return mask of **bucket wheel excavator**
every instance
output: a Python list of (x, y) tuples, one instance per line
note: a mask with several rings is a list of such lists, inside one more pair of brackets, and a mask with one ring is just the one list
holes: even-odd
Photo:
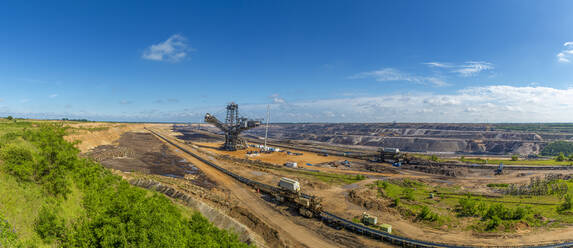
[(239, 117), (238, 104), (232, 102), (226, 106), (226, 118), (224, 123), (219, 120), (214, 116), (208, 113), (205, 116), (205, 122), (212, 124), (225, 133), (225, 142), (221, 148), (222, 150), (226, 150), (233, 151), (240, 149), (245, 149), (247, 145), (245, 140), (240, 138), (239, 135), (243, 131), (260, 126), (261, 121), (255, 120), (251, 120), (243, 117)]

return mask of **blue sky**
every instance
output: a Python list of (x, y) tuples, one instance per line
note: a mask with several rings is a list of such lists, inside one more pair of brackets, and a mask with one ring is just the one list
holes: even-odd
[(225, 104), (231, 101), (239, 103), (241, 112), (251, 117), (264, 118), (267, 104), (271, 104), (272, 121), (297, 122), (573, 122), (573, 1), (154, 1), (3, 1), (0, 5), (0, 116), (9, 115), (38, 118), (86, 118), (96, 120), (137, 121), (201, 121), (206, 111), (222, 115)]

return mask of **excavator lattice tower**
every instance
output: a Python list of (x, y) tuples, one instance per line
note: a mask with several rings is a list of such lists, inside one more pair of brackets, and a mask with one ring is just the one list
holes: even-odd
[(205, 122), (210, 123), (214, 125), (218, 128), (225, 133), (225, 142), (221, 148), (221, 149), (225, 150), (234, 151), (240, 149), (245, 149), (247, 146), (246, 141), (240, 138), (239, 134), (244, 131), (258, 126), (260, 125), (260, 121), (254, 120), (250, 120), (243, 117), (239, 117), (238, 105), (235, 103), (229, 103), (226, 108), (226, 116), (225, 123), (223, 123), (214, 116), (208, 113), (205, 116)]

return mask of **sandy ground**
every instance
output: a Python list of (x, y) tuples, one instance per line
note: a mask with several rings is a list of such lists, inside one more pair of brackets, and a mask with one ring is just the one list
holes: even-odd
[(94, 123), (76, 123), (68, 124), (69, 126), (77, 128), (108, 128), (105, 130), (97, 130), (93, 131), (87, 130), (79, 130), (65, 137), (67, 141), (82, 141), (77, 146), (82, 153), (101, 145), (110, 145), (117, 141), (123, 133), (131, 131), (144, 131), (144, 124), (111, 123), (96, 122)]
[(262, 160), (260, 161), (281, 165), (287, 162), (295, 162), (299, 165), (306, 165), (307, 163), (314, 164), (324, 163), (348, 160), (348, 158), (335, 156), (322, 156), (315, 153), (302, 151), (291, 149), (285, 149), (292, 152), (303, 153), (303, 155), (288, 155), (284, 152), (261, 153), (255, 156), (247, 156), (246, 151), (259, 151), (259, 148), (253, 148), (249, 147), (248, 149), (235, 151), (221, 151), (216, 148), (220, 147), (224, 143), (220, 142), (209, 143), (203, 142), (194, 142), (194, 144), (211, 151), (218, 153), (226, 154), (232, 156), (239, 158), (248, 158), (252, 160)]
[[(377, 213), (380, 222), (390, 223), (397, 232), (405, 236), (424, 240), (471, 245), (512, 245), (551, 242), (573, 238), (573, 226), (550, 230), (546, 229), (539, 229), (525, 233), (514, 233), (486, 236), (479, 236), (471, 231), (450, 229), (445, 231), (420, 225), (401, 218), (399, 214), (381, 211)], [(308, 229), (313, 225), (305, 226), (295, 219), (280, 214), (257, 194), (249, 188), (239, 183), (215, 169), (185, 154), (170, 146), (171, 150), (194, 164), (219, 185), (227, 188), (240, 199), (242, 204), (250, 209), (260, 218), (265, 220), (271, 226), (280, 231), (281, 235), (296, 242), (297, 246), (320, 247), (340, 246), (341, 245), (317, 234)], [(347, 160), (353, 160), (342, 157), (330, 156), (326, 157), (313, 153), (288, 149), (292, 152), (303, 152), (302, 156), (287, 155), (286, 153), (278, 152), (251, 157), (250, 159), (277, 164), (283, 164), (287, 162), (297, 162), (300, 167), (328, 172), (352, 174), (360, 174), (377, 177), (415, 177), (427, 180), (442, 181), (446, 180), (451, 184), (463, 185), (469, 189), (480, 192), (484, 190), (483, 185), (492, 182), (519, 183), (528, 182), (531, 176), (542, 175), (548, 172), (540, 171), (530, 172), (509, 172), (502, 176), (493, 176), (486, 173), (468, 173), (466, 177), (452, 178), (412, 171), (400, 170), (396, 173), (384, 173), (348, 170), (348, 169), (309, 166), (305, 163), (316, 164)], [(176, 137), (180, 133), (175, 133), (170, 130), (171, 125), (163, 124), (157, 125), (94, 123), (72, 124), (83, 127), (110, 127), (106, 130), (98, 131), (81, 130), (79, 133), (68, 136), (67, 140), (79, 140), (83, 141), (78, 147), (84, 152), (100, 145), (116, 144), (122, 133), (130, 131), (144, 132), (143, 126), (148, 126), (161, 129), (163, 133)], [(355, 184), (343, 186), (329, 186), (309, 187), (310, 193), (320, 196), (324, 199), (323, 204), (327, 210), (349, 219), (362, 213), (366, 209), (351, 202), (347, 198), (348, 193), (351, 189), (361, 187), (365, 184), (371, 183), (374, 179), (368, 179)], [(268, 183), (274, 183), (280, 175), (273, 175), (256, 170), (231, 167), (234, 171), (239, 170), (241, 175)], [(237, 158), (247, 158), (245, 150), (232, 152), (220, 151), (216, 149), (221, 143), (197, 143), (203, 147), (199, 150), (220, 155), (225, 154)], [(358, 238), (369, 246), (387, 246), (387, 244), (362, 237)], [(517, 176), (518, 173), (523, 173), (527, 176)], [(382, 165), (391, 169), (391, 165)]]
[[(251, 189), (246, 186), (241, 184), (227, 175), (187, 154), (181, 153), (180, 155), (192, 163), (200, 169), (219, 185), (221, 185), (228, 189), (246, 206), (256, 215), (262, 219), (269, 222), (270, 225), (281, 231), (281, 234), (307, 247), (336, 247), (337, 244), (320, 238), (320, 236), (315, 234), (310, 230), (305, 227), (296, 224), (286, 217), (282, 215), (270, 206)], [(169, 144), (170, 149), (178, 150), (177, 148)], [(186, 146), (190, 151), (195, 151), (191, 146)]]

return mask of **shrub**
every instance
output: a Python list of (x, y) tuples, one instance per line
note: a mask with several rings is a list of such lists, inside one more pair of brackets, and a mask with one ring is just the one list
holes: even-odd
[(439, 159), (436, 155), (431, 155), (430, 160), (433, 161), (437, 162)]
[(9, 120), (13, 120), (13, 117), (11, 116), (7, 116), (6, 119)]
[(34, 229), (39, 236), (44, 240), (51, 240), (55, 238), (62, 238), (65, 232), (65, 224), (63, 219), (57, 215), (55, 206), (43, 206), (40, 210), (37, 219), (36, 218)]
[(563, 152), (558, 153), (560, 154), (555, 158), (556, 161), (561, 162), (566, 160), (566, 158)]
[(564, 202), (558, 207), (558, 212), (570, 210), (573, 208), (573, 197), (572, 199), (571, 195), (567, 194), (564, 198)]
[(512, 155), (511, 157), (511, 161), (518, 161), (519, 158), (518, 155)]
[(471, 198), (471, 196), (466, 197), (459, 200), (458, 209), (459, 215), (468, 217), (481, 216), (487, 208), (485, 203)]
[(573, 154), (573, 142), (565, 141), (556, 141), (551, 143), (550, 143), (544, 147), (541, 151), (541, 155), (548, 156), (556, 156), (562, 153), (567, 156), (571, 154)]
[(394, 207), (397, 207), (400, 203), (400, 199), (399, 198), (395, 198), (393, 202)]
[(8, 221), (4, 219), (4, 218), (0, 213), (0, 247), (4, 247), (3, 245), (5, 245), (5, 247), (22, 247), (23, 246), (19, 243), (17, 235), (15, 231)]
[(3, 161), (3, 166), (6, 171), (10, 174), (16, 176), (20, 180), (25, 181), (29, 181), (32, 179), (33, 171), (33, 156), (30, 150), (20, 146), (14, 144), (10, 144), (5, 146), (0, 149), (0, 157)]
[(495, 216), (490, 220), (489, 220), (486, 226), (486, 231), (492, 231), (497, 229), (497, 228), (501, 223), (501, 219), (499, 217)]
[(423, 220), (433, 222), (438, 220), (439, 218), (438, 214), (434, 213), (426, 206), (425, 205), (417, 216), (418, 221), (419, 220)]
[(403, 188), (402, 193), (402, 197), (409, 200), (414, 200), (414, 195), (413, 191), (415, 191), (411, 188)]

